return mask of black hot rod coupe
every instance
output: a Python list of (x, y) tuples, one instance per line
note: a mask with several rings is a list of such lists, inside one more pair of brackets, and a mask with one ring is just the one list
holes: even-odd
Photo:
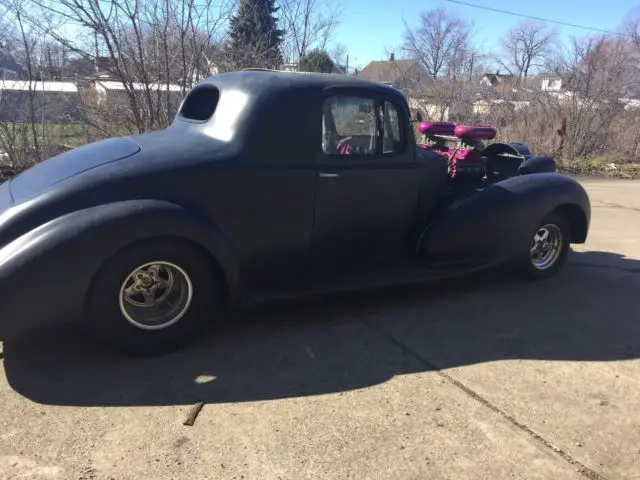
[(252, 70), (216, 75), (198, 84), (186, 95), (171, 126), (161, 131), (96, 142), (52, 157), (0, 185), (0, 340), (7, 340), (46, 324), (77, 319), (115, 346), (136, 351), (161, 351), (186, 341), (226, 309), (275, 298), (438, 280), (500, 265), (512, 267), (528, 277), (538, 278), (553, 275), (565, 260), (570, 243), (585, 243), (590, 221), (590, 202), (583, 188), (574, 180), (557, 172), (552, 158), (532, 157), (524, 144), (482, 143), (496, 134), (492, 127), (430, 123), (419, 125), (427, 140), (418, 146), (406, 97), (392, 87), (349, 76)]

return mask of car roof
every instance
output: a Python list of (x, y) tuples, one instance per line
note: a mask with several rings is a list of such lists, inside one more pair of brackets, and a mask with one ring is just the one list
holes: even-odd
[(340, 74), (336, 74), (308, 72), (293, 72), (263, 69), (247, 69), (239, 71), (227, 72), (209, 77), (201, 82), (217, 85), (222, 87), (234, 85), (249, 90), (255, 94), (264, 93), (270, 90), (280, 90), (293, 87), (316, 87), (320, 89), (332, 87), (343, 87), (364, 88), (388, 95), (403, 96), (401, 91), (393, 87), (359, 77)]

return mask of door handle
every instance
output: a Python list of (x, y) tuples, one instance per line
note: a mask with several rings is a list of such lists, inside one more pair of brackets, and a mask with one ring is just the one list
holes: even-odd
[(334, 178), (339, 177), (339, 175), (338, 173), (334, 173), (320, 172), (319, 175), (320, 178)]

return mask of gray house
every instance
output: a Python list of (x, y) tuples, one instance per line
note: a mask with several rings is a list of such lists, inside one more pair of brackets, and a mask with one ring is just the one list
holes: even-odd
[(0, 80), (14, 80), (19, 78), (23, 75), (23, 70), (14, 57), (7, 50), (0, 46)]
[(432, 83), (432, 79), (418, 61), (409, 59), (395, 59), (395, 55), (391, 54), (389, 60), (381, 61), (371, 61), (364, 69), (357, 73), (357, 76), (370, 80), (390, 85), (399, 89), (415, 89), (427, 84)]
[(484, 86), (492, 87), (505, 86), (513, 86), (517, 81), (517, 77), (511, 74), (502, 74), (498, 71), (495, 73), (485, 73), (480, 80), (480, 84)]
[(31, 113), (29, 107), (30, 101), (33, 100), (34, 112), (33, 118), (36, 122), (51, 123), (65, 123), (81, 121), (82, 117), (77, 85), (73, 82), (53, 81), (0, 80), (0, 122), (19, 123), (28, 121)]

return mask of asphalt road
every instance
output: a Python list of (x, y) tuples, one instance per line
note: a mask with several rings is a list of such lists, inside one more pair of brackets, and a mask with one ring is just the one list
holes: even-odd
[[(237, 325), (214, 333), (183, 352), (153, 359), (122, 359), (88, 347), (77, 337), (61, 331), (18, 343), (5, 343), (0, 378), (0, 478), (5, 479), (320, 479), (510, 479), (621, 478), (640, 479), (640, 182), (585, 180), (593, 202), (593, 222), (588, 244), (574, 248), (567, 268), (556, 278), (539, 284), (494, 277), (479, 284), (468, 281), (414, 290), (276, 307), (266, 312), (248, 314)], [(192, 427), (183, 424), (197, 402), (205, 402)]]

